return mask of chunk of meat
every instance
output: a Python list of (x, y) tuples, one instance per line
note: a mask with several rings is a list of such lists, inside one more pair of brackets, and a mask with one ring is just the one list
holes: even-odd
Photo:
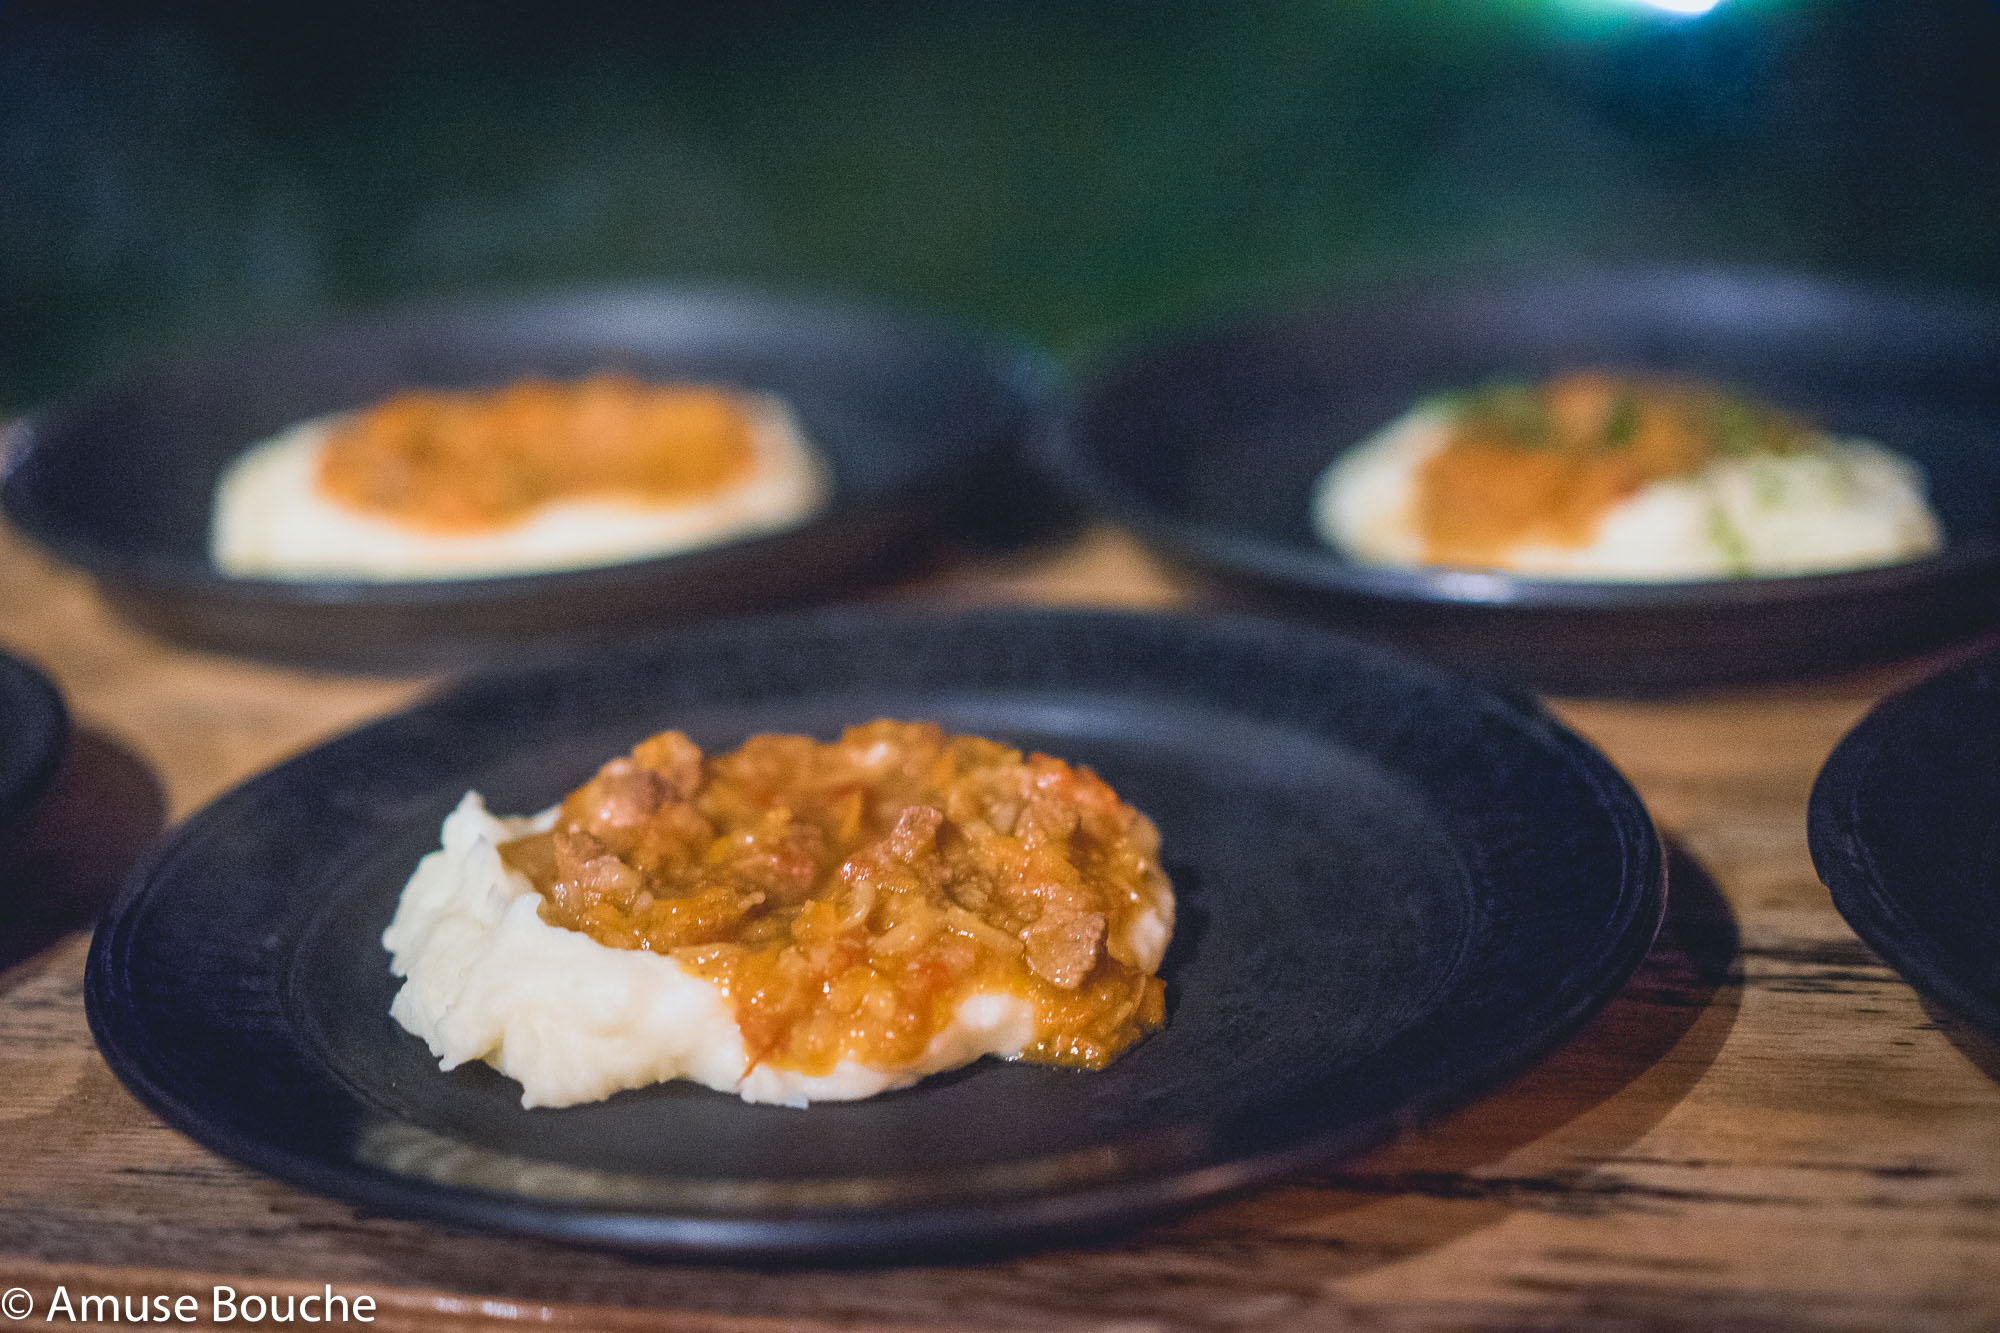
[(619, 907), (629, 907), (645, 887), (642, 875), (586, 832), (558, 829), (553, 838), (557, 879), (550, 892), (551, 898), (566, 911), (579, 916), (601, 903), (608, 902)]
[(1102, 913), (1077, 911), (1068, 907), (1052, 906), (1033, 924), (1021, 931), (1028, 967), (1035, 975), (1064, 990), (1076, 990), (1083, 984), (1096, 964), (1107, 928), (1107, 919)]
[(826, 849), (827, 838), (817, 827), (783, 818), (781, 812), (774, 812), (760, 828), (739, 833), (717, 846), (727, 851), (709, 853), (711, 862), (726, 864), (733, 877), (767, 895), (772, 902), (789, 903), (801, 902), (812, 893)]
[(640, 743), (632, 752), (632, 759), (637, 765), (658, 776), (665, 785), (664, 800), (684, 803), (693, 796), (702, 779), (703, 752), (685, 735), (675, 730), (661, 733)]
[(944, 813), (928, 805), (912, 805), (903, 809), (889, 835), (888, 844), (890, 853), (898, 860), (910, 862), (931, 849), (944, 819)]
[(624, 757), (611, 761), (565, 806), (566, 821), (579, 825), (595, 837), (627, 846), (666, 800), (669, 790), (666, 780), (652, 769), (643, 767)]

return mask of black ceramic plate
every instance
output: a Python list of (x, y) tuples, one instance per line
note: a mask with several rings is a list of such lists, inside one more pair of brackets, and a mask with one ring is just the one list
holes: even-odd
[(1852, 929), (1914, 986), (2000, 1037), (2000, 654), (1988, 654), (1938, 675), (1878, 706), (1838, 745), (1816, 780), (1809, 807), (1810, 850), (1819, 875)]
[[(1474, 668), (1561, 690), (1646, 690), (1823, 672), (1896, 656), (1964, 634), (2000, 616), (2000, 374), (2000, 307), (1942, 296), (1873, 291), (1788, 275), (1704, 271), (1655, 271), (1407, 289), (1342, 307), (1260, 317), (1148, 347), (1088, 380), (1071, 417), (1047, 442), (1052, 465), (1080, 499), (1127, 522), (1160, 549), (1351, 627)], [(1308, 513), (1311, 485), (1327, 463), (1429, 394), (1504, 374), (1533, 377), (1582, 366), (1690, 373), (1738, 386), (1813, 416), (1832, 429), (1879, 439), (1926, 468), (1950, 543), (1942, 555), (1893, 568), (1835, 575), (1640, 586), (1527, 580), (1488, 574), (1372, 569), (1346, 561), (1315, 538)]]
[[(1010, 458), (1047, 385), (1039, 363), (931, 325), (861, 309), (726, 291), (634, 289), (410, 308), (324, 329), (180, 358), (34, 416), (22, 426), (0, 501), (10, 519), (60, 556), (89, 570), (124, 612), (151, 628), (196, 643), (333, 665), (397, 668), (457, 662), (580, 630), (650, 625), (803, 598), (886, 566), (950, 523), (961, 502), (1001, 503)], [(836, 493), (828, 509), (801, 527), (705, 550), (590, 570), (521, 577), (390, 583), (246, 579), (223, 576), (206, 558), (211, 500), (219, 474), (248, 446), (298, 421), (373, 402), (401, 388), (493, 386), (531, 375), (572, 378), (600, 369), (622, 369), (648, 378), (720, 381), (784, 396), (833, 468)]]
[(15, 657), (0, 652), (0, 854), (21, 833), (55, 777), (67, 745), (69, 730), (67, 714), (57, 689), (39, 670)]
[[(641, 655), (481, 680), (309, 753), (241, 787), (188, 821), (129, 886), (96, 934), (86, 988), (96, 1039), (119, 1076), (165, 1120), (215, 1149), (294, 1183), (384, 1211), (613, 1246), (719, 1256), (805, 1258), (964, 1250), (1099, 1231), (1354, 1150), (1470, 1094), (1543, 1053), (1616, 990), (1646, 950), (1664, 905), (1661, 857), (1645, 810), (1606, 761), (1554, 722), (1429, 667), (1304, 626), (1087, 613), (997, 612), (950, 618), (829, 613), (704, 627)], [(989, 1062), (861, 1103), (770, 1109), (680, 1084), (559, 1111), (522, 1111), (517, 1086), (481, 1066), (446, 1075), (385, 1015), (394, 987), (379, 940), (403, 882), (464, 790), (478, 787), (501, 812), (540, 809), (640, 736), (671, 725), (716, 748), (768, 729), (819, 734), (882, 715), (929, 719), (1089, 763), (1160, 825), (1182, 917), (1166, 966), (1168, 1024), (1101, 1073)]]

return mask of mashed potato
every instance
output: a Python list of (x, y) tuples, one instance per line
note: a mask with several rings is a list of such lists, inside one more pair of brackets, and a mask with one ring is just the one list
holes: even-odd
[(673, 502), (651, 502), (640, 496), (584, 495), (553, 500), (504, 523), (465, 531), (436, 531), (343, 502), (329, 494), (321, 473), (329, 441), (342, 417), (306, 422), (250, 449), (227, 470), (215, 494), (211, 530), (211, 560), (229, 575), (294, 579), (433, 580), (531, 573), (605, 565), (679, 552), (795, 525), (821, 507), (831, 491), (827, 468), (805, 440), (787, 406), (769, 395), (740, 396), (751, 422), (748, 473), (712, 494)]
[(502, 865), (499, 844), (550, 826), (555, 810), (531, 819), (498, 819), (470, 792), (443, 824), (442, 847), (421, 861), (383, 938), (395, 974), (406, 979), (390, 1009), (398, 1024), (425, 1041), (444, 1069), (482, 1060), (521, 1084), (523, 1107), (558, 1107), (601, 1099), (618, 1091), (681, 1078), (758, 1103), (804, 1106), (810, 1101), (860, 1099), (987, 1056), (1018, 1057), (1033, 1035), (1032, 1016), (1026, 1002), (1010, 995), (972, 994), (918, 1062), (890, 1074), (845, 1060), (830, 1074), (814, 1076), (749, 1064), (742, 1035), (722, 991), (659, 953), (608, 948), (580, 932), (549, 925), (540, 918), (541, 899), (525, 876)]
[(1940, 526), (1925, 501), (1923, 477), (1910, 462), (1874, 443), (1793, 427), (1776, 447), (1723, 448), (1668, 440), (1637, 462), (1603, 445), (1518, 447), (1466, 442), (1456, 404), (1421, 405), (1334, 461), (1321, 475), (1313, 495), (1313, 520), (1320, 536), (1355, 560), (1384, 565), (1494, 568), (1535, 577), (1603, 581), (1666, 581), (1815, 573), (1896, 563), (1932, 553), (1942, 545)]
[(550, 811), (528, 819), (495, 818), (471, 792), (443, 823), (441, 848), (421, 860), (382, 939), (401, 986), (390, 1013), (449, 1069), (479, 1059), (521, 1083), (523, 1106), (564, 1106), (679, 1077), (756, 1102), (792, 1105), (866, 1097), (987, 1056), (1097, 1068), (1164, 1018), (1157, 969), (1172, 930), (1173, 906), (1151, 825), (1085, 770), (923, 724), (875, 722), (822, 746), (803, 737), (765, 736), (712, 760), (674, 732), (647, 741)]

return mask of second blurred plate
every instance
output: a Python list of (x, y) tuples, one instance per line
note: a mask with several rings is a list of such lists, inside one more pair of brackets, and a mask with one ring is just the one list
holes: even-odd
[[(301, 333), (170, 360), (32, 417), (20, 427), (1, 499), (8, 517), (57, 554), (89, 571), (125, 614), (158, 632), (203, 645), (336, 666), (400, 669), (485, 657), (582, 631), (620, 629), (786, 602), (830, 591), (909, 556), (923, 539), (947, 528), (973, 496), (989, 508), (1049, 383), (1039, 362), (942, 327), (861, 308), (725, 290), (638, 288), (415, 306)], [(494, 387), (528, 376), (574, 378), (605, 369), (657, 380), (706, 379), (785, 398), (834, 471), (834, 497), (817, 516), (790, 530), (685, 553), (583, 570), (521, 576), (385, 583), (229, 577), (212, 567), (206, 549), (216, 478), (245, 448), (293, 424), (412, 388)]]
[(67, 711), (55, 685), (36, 667), (7, 653), (0, 653), (0, 865), (2, 869), (54, 781), (69, 743), (70, 727)]
[[(1993, 305), (1952, 297), (1857, 288), (1791, 274), (1658, 269), (1407, 288), (1346, 305), (1255, 317), (1147, 347), (1093, 377), (1045, 452), (1077, 497), (1127, 523), (1161, 550), (1294, 606), (1471, 669), (1558, 690), (1643, 691), (1827, 672), (1905, 654), (1963, 635), (2000, 617), (2000, 376), (2000, 314)], [(1842, 574), (1643, 585), (1532, 580), (1497, 574), (1363, 567), (1319, 542), (1308, 519), (1312, 483), (1329, 461), (1432, 392), (1466, 387), (1497, 375), (1533, 377), (1579, 368), (1652, 370), (1715, 379), (1808, 414), (1837, 433), (1874, 437), (1924, 467), (1949, 543), (1942, 555), (1897, 566)]]
[(1809, 806), (1808, 835), (1813, 864), (1846, 922), (1911, 984), (2000, 1040), (2000, 655), (1989, 650), (1881, 703), (1839, 743), (1816, 779)]

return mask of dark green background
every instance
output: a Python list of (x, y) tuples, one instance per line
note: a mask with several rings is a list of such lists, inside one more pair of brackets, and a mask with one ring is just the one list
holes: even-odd
[(465, 3), (45, 7), (0, 1), (0, 407), (23, 405), (178, 341), (427, 293), (623, 278), (744, 277), (927, 307), (1076, 354), (1197, 313), (1401, 277), (1558, 262), (1656, 258), (1743, 261), (2000, 291), (2000, 8), (1988, 0), (1728, 0), (1702, 20), (1669, 21), (1611, 0), (1296, 0), (1280, 3), (1007, 0), (626, 7)]

